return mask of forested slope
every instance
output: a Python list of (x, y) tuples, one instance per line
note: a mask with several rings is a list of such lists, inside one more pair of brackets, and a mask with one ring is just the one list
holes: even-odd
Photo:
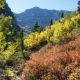
[(9, 78), (10, 77), (14, 75), (14, 74), (17, 75), (12, 71), (17, 68), (20, 60), (17, 59), (19, 59), (19, 55), (23, 54), (19, 52), (21, 49), (20, 45), (21, 41), (20, 43), (21, 39), (21, 33), (20, 35), (21, 31), (21, 30), (17, 24), (13, 14), (7, 4), (5, 0), (0, 0), (0, 80), (5, 80), (3, 79), (8, 80)]

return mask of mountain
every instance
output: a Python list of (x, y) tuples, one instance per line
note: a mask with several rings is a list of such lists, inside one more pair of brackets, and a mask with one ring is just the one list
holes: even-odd
[[(25, 11), (21, 13), (17, 14), (15, 14), (15, 18), (17, 19), (18, 24), (22, 26), (23, 27), (30, 27), (30, 28), (34, 25), (36, 21), (38, 21), (40, 25), (45, 26), (49, 25), (51, 19), (56, 20), (57, 20), (61, 17), (62, 11), (54, 10), (42, 9), (38, 7), (34, 7), (30, 9), (28, 9)], [(66, 13), (69, 11), (64, 11), (62, 12)]]

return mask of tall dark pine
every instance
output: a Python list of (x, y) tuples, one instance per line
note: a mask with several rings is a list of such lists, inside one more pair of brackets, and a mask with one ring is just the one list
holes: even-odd
[(51, 18), (50, 23), (50, 25), (53, 25), (53, 20)]
[(77, 10), (80, 14), (80, 0), (78, 2), (78, 10)]
[(38, 23), (39, 22), (36, 22), (32, 29), (32, 32), (39, 32), (40, 31), (40, 27)]
[(64, 12), (62, 10), (61, 14), (61, 18), (65, 17), (64, 16)]
[(21, 48), (21, 51), (24, 58), (25, 58), (23, 51), (24, 50), (24, 46), (23, 37), (24, 37), (23, 30), (20, 31), (21, 39), (21, 43), (20, 41), (21, 45), (20, 44)]

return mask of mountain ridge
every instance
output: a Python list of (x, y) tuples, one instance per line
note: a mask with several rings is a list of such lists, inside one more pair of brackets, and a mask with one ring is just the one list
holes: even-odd
[(62, 11), (58, 10), (52, 10), (46, 9), (42, 9), (38, 7), (33, 7), (33, 8), (25, 10), (24, 12), (18, 14), (14, 14), (16, 19), (17, 19), (18, 24), (22, 26), (23, 27), (27, 27), (25, 26), (32, 28), (32, 27), (35, 23), (36, 22), (38, 21), (41, 26), (45, 26), (49, 25), (49, 23), (51, 19), (56, 20), (60, 19), (62, 12), (66, 13), (70, 11), (68, 11), (64, 10), (66, 11), (62, 10), (64, 11), (60, 10)]

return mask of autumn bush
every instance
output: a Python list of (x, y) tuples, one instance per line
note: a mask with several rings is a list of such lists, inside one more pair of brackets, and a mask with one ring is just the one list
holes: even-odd
[[(57, 21), (52, 25), (45, 28), (42, 32), (38, 33), (39, 32), (32, 33), (27, 36), (24, 41), (25, 48), (30, 48), (35, 46), (36, 47), (42, 42), (46, 41), (49, 45), (44, 46), (43, 48), (36, 52), (31, 54), (30, 57), (31, 58), (27, 61), (26, 62), (25, 66), (22, 73), (21, 74), (21, 79), (24, 80), (78, 80), (79, 75), (77, 71), (73, 71), (77, 68), (80, 67), (80, 47), (79, 49), (80, 41), (80, 26), (79, 28), (80, 24), (79, 22), (80, 20), (80, 14), (76, 13), (75, 15), (71, 15), (68, 19), (67, 17), (62, 18), (58, 21)], [(55, 44), (54, 46), (50, 44), (53, 44), (51, 43)], [(62, 44), (59, 44), (60, 43)]]
[(68, 79), (69, 80), (80, 80), (80, 68), (75, 68), (77, 69), (74, 69), (72, 73), (70, 75)]
[(46, 51), (45, 48), (46, 46), (38, 51), (34, 53), (33, 52), (30, 56), (30, 59), (26, 61), (25, 65), (21, 74), (21, 79), (24, 80), (68, 80), (69, 78), (69, 80), (73, 77), (70, 76), (74, 76), (76, 79), (78, 75), (76, 73), (75, 69), (79, 67), (80, 67), (80, 48), (79, 50), (78, 46), (80, 43), (80, 36), (79, 34), (76, 38), (71, 41), (67, 42), (69, 43), (62, 44), (58, 44), (54, 46), (53, 45), (51, 46), (50, 44), (50, 48), (46, 48)]
[[(73, 33), (72, 35), (73, 30), (78, 29), (80, 29), (79, 27), (80, 25), (79, 21), (80, 23), (80, 14), (76, 13), (76, 14), (72, 16), (68, 19), (69, 18), (62, 18), (58, 21), (57, 21), (52, 25), (47, 27), (41, 32), (37, 32), (31, 33), (25, 38), (24, 43), (25, 47), (28, 48), (36, 46), (40, 44), (41, 42), (46, 41), (48, 43), (59, 43), (65, 41), (66, 39), (75, 37)], [(76, 32), (77, 34), (77, 31)]]

